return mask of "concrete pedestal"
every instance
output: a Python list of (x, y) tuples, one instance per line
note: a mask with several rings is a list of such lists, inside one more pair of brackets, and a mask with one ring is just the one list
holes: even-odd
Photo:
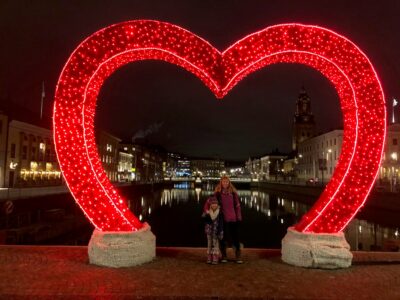
[(149, 226), (146, 222), (141, 229), (135, 232), (103, 232), (95, 229), (89, 242), (88, 248), (89, 262), (96, 265), (116, 268), (121, 267), (129, 267), (139, 265), (151, 261), (155, 258), (156, 244), (156, 239)]
[(305, 233), (299, 232), (290, 227), (282, 241), (282, 260), (287, 263), (297, 266), (311, 268), (331, 269), (346, 268), (350, 267), (351, 265), (353, 255), (350, 251), (350, 247), (345, 238), (343, 233), (330, 234), (322, 233)]

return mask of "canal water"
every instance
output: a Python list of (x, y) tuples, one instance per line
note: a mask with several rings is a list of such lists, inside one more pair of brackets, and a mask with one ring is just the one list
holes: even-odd
[[(157, 246), (190, 247), (206, 247), (206, 241), (201, 216), (203, 206), (207, 198), (213, 194), (214, 186), (210, 185), (194, 188), (188, 183), (177, 184), (171, 189), (162, 189), (150, 192), (138, 194), (128, 198), (129, 208), (143, 221), (149, 223), (157, 239)], [(283, 197), (278, 194), (260, 190), (253, 190), (247, 189), (238, 191), (241, 202), (243, 220), (240, 234), (242, 242), (245, 248), (280, 248), (282, 239), (286, 233), (288, 227), (294, 225), (310, 207), (297, 201), (295, 197), (291, 198)], [(385, 227), (375, 223), (371, 223), (366, 220), (354, 219), (344, 232), (352, 250), (393, 250), (393, 243), (397, 243), (399, 233), (397, 226)]]
[[(201, 218), (202, 210), (206, 199), (213, 194), (214, 185), (206, 184), (201, 187), (195, 187), (187, 183), (180, 183), (168, 188), (134, 187), (121, 188), (120, 192), (127, 201), (130, 208), (141, 221), (149, 223), (156, 238), (157, 246), (184, 247), (206, 247), (206, 239)], [(6, 234), (0, 243), (15, 244), (76, 245), (87, 245), (94, 228), (84, 216), (70, 194), (64, 194), (16, 201), (14, 212), (0, 219), (0, 231)], [(280, 248), (282, 239), (286, 233), (288, 227), (294, 225), (310, 207), (301, 201), (305, 199), (300, 194), (289, 197), (260, 189), (239, 189), (243, 220), (240, 230), (241, 240), (245, 248)], [(394, 212), (363, 209), (345, 230), (346, 238), (350, 245), (352, 250), (397, 250), (400, 243), (399, 235), (400, 219)]]

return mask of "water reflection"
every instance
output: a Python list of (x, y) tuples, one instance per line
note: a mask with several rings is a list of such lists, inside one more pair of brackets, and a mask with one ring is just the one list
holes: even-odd
[(384, 250), (391, 251), (395, 250), (399, 251), (398, 245), (400, 241), (399, 236), (398, 228), (391, 228), (379, 226), (378, 224), (368, 222), (365, 220), (360, 220), (354, 219), (345, 230), (346, 237), (352, 249), (363, 250)]
[[(151, 226), (153, 231), (157, 237), (157, 245), (162, 246), (172, 246), (205, 247), (205, 239), (200, 216), (204, 202), (213, 192), (213, 186), (207, 186), (203, 188), (191, 188), (187, 183), (180, 183), (169, 189), (157, 190), (153, 192), (136, 197), (128, 202), (130, 208), (137, 215), (141, 221), (147, 221)], [(302, 215), (309, 210), (309, 206), (293, 199), (289, 199), (275, 194), (257, 190), (239, 190), (238, 194), (242, 205), (242, 212), (244, 220), (241, 227), (241, 239), (246, 247), (267, 248), (280, 248), (280, 243), (288, 227), (298, 222)], [(344, 231), (352, 250), (395, 250), (393, 245), (399, 241), (399, 233), (398, 228), (382, 227), (375, 223), (354, 219)]]

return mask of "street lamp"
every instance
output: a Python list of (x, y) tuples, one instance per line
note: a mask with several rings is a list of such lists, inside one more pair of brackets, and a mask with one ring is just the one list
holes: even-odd
[(392, 154), (391, 152), (391, 157), (392, 159), (397, 161), (398, 157), (397, 152), (393, 152)]
[(398, 157), (397, 152), (392, 152), (391, 155), (392, 161), (393, 159), (392, 166), (390, 172), (391, 176), (390, 181), (391, 190), (392, 192), (394, 191), (397, 184), (397, 171), (394, 166), (396, 163), (398, 159)]
[(332, 149), (328, 149), (327, 158), (327, 162), (328, 160), (328, 152), (330, 155), (330, 174), (332, 178), (332, 169), (333, 165), (332, 158)]

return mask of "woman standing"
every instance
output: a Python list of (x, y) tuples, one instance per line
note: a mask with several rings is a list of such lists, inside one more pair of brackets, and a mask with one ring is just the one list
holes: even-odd
[[(224, 233), (223, 238), (220, 243), (221, 253), (222, 257), (221, 262), (227, 262), (226, 248), (227, 236), (231, 236), (232, 243), (235, 249), (236, 261), (238, 263), (243, 263), (241, 257), (241, 253), (239, 235), (239, 226), (242, 219), (240, 203), (239, 198), (237, 192), (235, 188), (232, 184), (228, 176), (223, 176), (220, 180), (219, 184), (215, 188), (214, 196), (217, 198), (222, 210), (223, 217), (224, 223)], [(205, 204), (204, 208), (204, 212), (208, 211), (210, 207), (210, 199), (208, 199)]]

